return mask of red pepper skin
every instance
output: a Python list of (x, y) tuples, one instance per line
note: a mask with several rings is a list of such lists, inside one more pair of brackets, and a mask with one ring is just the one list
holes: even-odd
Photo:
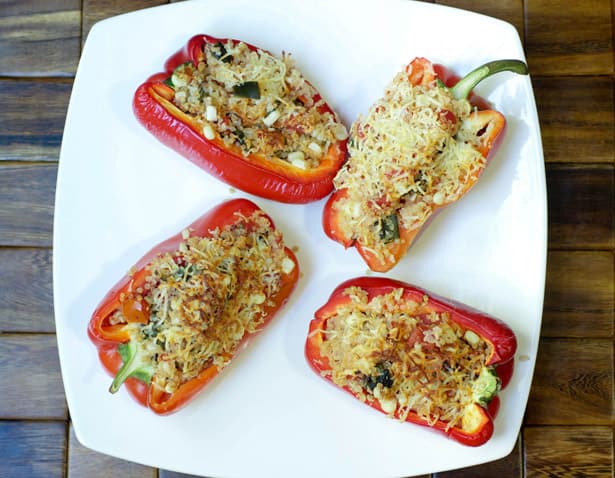
[[(305, 346), (305, 356), (312, 369), (320, 376), (331, 369), (328, 358), (321, 355), (320, 348), (325, 339), (323, 331), (329, 318), (335, 315), (339, 307), (350, 302), (350, 298), (343, 292), (350, 287), (358, 287), (367, 292), (369, 301), (378, 296), (387, 294), (399, 288), (403, 289), (403, 298), (410, 301), (421, 302), (424, 296), (430, 297), (427, 309), (438, 313), (447, 312), (450, 319), (464, 328), (473, 331), (492, 346), (492, 354), (487, 360), (486, 364), (495, 368), (502, 381), (502, 389), (508, 384), (512, 371), (517, 344), (515, 335), (507, 325), (495, 318), (455, 301), (443, 298), (423, 289), (407, 283), (383, 277), (359, 277), (343, 282), (332, 293), (326, 304), (316, 311), (314, 319), (310, 322), (308, 335)], [(469, 432), (455, 426), (446, 431), (447, 423), (439, 421), (432, 425), (429, 424), (417, 414), (412, 412), (408, 414), (406, 421), (420, 425), (434, 428), (443, 432), (460, 443), (470, 446), (479, 446), (487, 442), (493, 433), (493, 420), (499, 408), (499, 399), (496, 395), (486, 409), (476, 405), (482, 418), (476, 430)], [(386, 414), (381, 407), (379, 401), (365, 402), (375, 409)], [(358, 395), (347, 387), (342, 388), (355, 397)], [(334, 383), (329, 375), (324, 375), (325, 380)], [(500, 370), (504, 371), (504, 376), (500, 375)]]
[[(346, 235), (340, 223), (341, 219), (336, 209), (337, 204), (346, 194), (345, 188), (333, 192), (324, 206), (322, 223), (325, 234), (331, 239), (341, 244), (346, 248), (355, 247), (370, 269), (377, 272), (386, 272), (396, 265), (406, 253), (413, 242), (428, 225), (430, 220), (421, 227), (410, 230), (399, 223), (399, 240), (391, 243), (387, 247), (392, 257), (383, 258), (376, 255), (369, 249), (364, 248), (362, 244), (354, 238)], [(490, 109), (487, 101), (477, 95), (471, 94), (467, 100), (479, 110), (468, 120), (476, 124), (474, 130), (479, 131), (484, 129), (478, 149), (486, 159), (488, 164), (505, 128), (506, 122), (505, 117), (500, 113)], [(433, 65), (427, 60), (423, 58), (415, 58), (405, 70), (409, 72), (408, 81), (414, 85), (422, 85), (427, 86), (437, 79), (441, 80), (447, 87), (453, 87), (460, 79), (443, 65)], [(469, 191), (479, 178), (478, 174), (470, 178), (466, 184), (462, 195)], [(433, 205), (431, 218), (449, 204), (443, 204), (439, 206)], [(443, 112), (443, 116), (449, 117), (452, 112)]]
[[(177, 250), (183, 239), (181, 232), (154, 247), (148, 252), (130, 269), (134, 272), (121, 278), (106, 295), (95, 310), (89, 322), (87, 332), (90, 339), (97, 348), (100, 361), (105, 369), (110, 375), (115, 376), (123, 363), (118, 351), (118, 346), (129, 341), (130, 337), (121, 325), (110, 325), (108, 320), (111, 314), (121, 307), (120, 296), (134, 290), (143, 285), (148, 274), (146, 267), (153, 259), (161, 254)], [(164, 415), (178, 411), (200, 392), (219, 372), (218, 367), (212, 366), (205, 369), (196, 377), (185, 383), (173, 394), (162, 393), (157, 387), (150, 386), (134, 378), (128, 378), (124, 384), (133, 398), (142, 405), (148, 407), (157, 414)], [(188, 226), (191, 231), (191, 236), (208, 237), (212, 231), (238, 222), (240, 216), (247, 217), (260, 209), (257, 205), (246, 199), (235, 199), (216, 206)], [(263, 329), (273, 318), (277, 312), (287, 301), (299, 278), (299, 265), (295, 255), (289, 248), (285, 248), (286, 255), (295, 263), (294, 269), (284, 280), (278, 293), (271, 298), (273, 305), (265, 307), (266, 316), (259, 330)], [(256, 334), (246, 334), (238, 346), (235, 353), (239, 353)], [(274, 228), (274, 224), (269, 216), (265, 216)]]
[[(306, 171), (283, 161), (254, 154), (244, 157), (238, 147), (225, 145), (218, 137), (208, 141), (202, 134), (200, 126), (190, 117), (172, 103), (174, 91), (162, 82), (169, 77), (177, 66), (189, 61), (196, 65), (202, 57), (203, 45), (237, 40), (220, 39), (205, 35), (195, 35), (185, 46), (166, 61), (164, 73), (155, 74), (137, 88), (133, 100), (133, 111), (138, 121), (160, 141), (215, 177), (243, 191), (265, 198), (285, 203), (307, 203), (323, 198), (333, 190), (333, 178), (344, 161), (346, 154), (346, 139), (332, 144), (318, 167)], [(319, 107), (320, 112), (335, 113), (326, 103)], [(254, 45), (247, 45), (250, 50), (258, 50)], [(316, 94), (313, 99), (317, 101), (322, 98)]]

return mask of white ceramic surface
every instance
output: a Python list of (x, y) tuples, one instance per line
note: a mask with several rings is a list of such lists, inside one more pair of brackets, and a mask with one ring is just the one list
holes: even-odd
[(442, 212), (388, 276), (414, 283), (502, 318), (512, 327), (519, 339), (516, 369), (510, 386), (501, 394), (502, 405), (491, 441), (479, 448), (467, 448), (428, 429), (391, 420), (327, 384), (310, 370), (302, 354), (308, 323), (339, 282), (367, 271), (355, 250), (346, 251), (325, 237), (321, 227), (322, 201), (304, 206), (279, 204), (251, 197), (274, 218), (290, 246), (297, 246), (303, 274), (295, 294), (278, 318), (222, 375), (182, 412), (162, 418), (135, 404), (124, 390), (113, 396), (106, 392), (111, 379), (104, 373), (85, 331), (90, 315), (105, 293), (147, 249), (178, 231), (216, 203), (246, 194), (235, 192), (162, 145), (136, 122), (131, 109), (132, 92), (148, 75), (161, 70), (164, 60), (197, 32), (245, 40), (277, 54), (291, 51), (299, 67), (348, 124), (380, 96), (389, 80), (416, 55), (448, 65), (460, 75), (486, 61), (499, 58), (525, 58), (516, 30), (508, 23), (454, 9), (412, 1), (348, 2), (340, 0), (237, 0), (232, 3), (208, 0), (177, 3), (117, 17), (96, 24), (88, 36), (74, 84), (63, 140), (57, 187), (54, 239), (54, 291), (57, 335), (62, 371), (71, 418), (80, 443), (95, 450), (148, 465), (186, 473), (234, 477), (349, 477), (406, 476), (478, 464), (506, 456), (515, 445), (529, 392), (538, 346), (544, 288), (546, 253), (546, 190), (538, 120), (530, 79), (504, 73), (481, 84), (476, 90), (508, 117), (506, 135), (500, 149), (476, 187), (457, 204)]

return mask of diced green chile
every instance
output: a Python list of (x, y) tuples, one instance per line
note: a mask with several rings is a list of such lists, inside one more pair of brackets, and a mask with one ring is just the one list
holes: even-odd
[(386, 388), (390, 388), (393, 384), (393, 380), (389, 370), (385, 364), (377, 364), (376, 367), (375, 373), (371, 375), (366, 377), (365, 381), (365, 385), (371, 392), (379, 384)]
[(222, 61), (222, 62), (227, 63), (231, 62), (233, 58), (232, 55), (228, 55), (225, 47), (222, 42), (217, 42), (212, 48), (212, 53), (215, 58)]
[(246, 81), (248, 82), (241, 83), (234, 86), (233, 89), (234, 95), (240, 97), (254, 99), (260, 99), (260, 89), (258, 81)]
[(172, 88), (175, 89), (177, 83), (172, 80), (178, 71), (179, 70), (184, 68), (189, 65), (191, 66), (194, 64), (190, 61), (187, 62), (183, 63), (175, 68), (171, 76), (170, 76), (163, 81), (163, 83)]
[(398, 218), (396, 212), (390, 215), (383, 218), (379, 221), (379, 228), (380, 226), (379, 235), (380, 239), (386, 244), (400, 238)]

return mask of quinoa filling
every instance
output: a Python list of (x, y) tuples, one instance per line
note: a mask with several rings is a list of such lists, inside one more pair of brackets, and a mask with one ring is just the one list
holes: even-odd
[(194, 118), (201, 127), (203, 135), (209, 140), (217, 140), (246, 157), (256, 155), (283, 161), (301, 169), (317, 168), (333, 144), (347, 138), (347, 130), (325, 103), (314, 88), (300, 73), (289, 54), (283, 53), (280, 59), (262, 50), (250, 48), (246, 43), (230, 41), (204, 44), (202, 60), (195, 65), (190, 62), (179, 66), (173, 73), (169, 82), (175, 91), (173, 102), (177, 107)]
[(472, 331), (463, 328), (451, 320), (448, 314), (429, 311), (427, 296), (422, 303), (402, 299), (402, 288), (368, 300), (367, 292), (352, 286), (344, 292), (351, 300), (326, 321), (323, 333), (325, 338), (320, 348), (322, 356), (328, 359), (331, 370), (325, 373), (337, 386), (346, 387), (361, 399), (368, 402), (378, 401), (381, 408), (390, 415), (405, 420), (410, 412), (414, 412), (430, 424), (440, 421), (446, 422), (448, 428), (456, 426), (465, 429), (473, 429), (475, 417), (475, 404), (485, 406), (499, 390), (499, 380), (493, 369), (485, 365), (493, 347)]

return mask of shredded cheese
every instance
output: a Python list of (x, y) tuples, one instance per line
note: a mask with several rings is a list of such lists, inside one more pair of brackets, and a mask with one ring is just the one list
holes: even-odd
[(347, 189), (347, 194), (336, 203), (335, 207), (340, 219), (339, 223), (345, 236), (359, 241), (364, 248), (386, 258), (388, 249), (379, 237), (379, 220), (395, 213), (401, 226), (408, 230), (414, 230), (423, 225), (437, 207), (453, 202), (462, 196), (485, 166), (485, 159), (472, 141), (477, 132), (470, 132), (465, 125), (474, 113), (468, 101), (455, 99), (448, 89), (440, 87), (435, 83), (415, 86), (410, 83), (406, 72), (400, 72), (386, 89), (383, 97), (372, 106), (365, 117), (360, 116), (351, 127), (347, 161), (334, 180), (335, 189)]
[[(347, 137), (347, 130), (334, 113), (329, 110), (314, 88), (299, 72), (289, 54), (284, 53), (280, 59), (259, 49), (251, 50), (244, 42), (204, 43), (204, 59), (196, 65), (189, 63), (179, 66), (173, 73), (172, 80), (175, 91), (174, 103), (204, 126), (203, 135), (210, 140), (219, 137), (227, 146), (236, 148), (245, 156), (256, 154), (269, 158), (277, 158), (304, 169), (314, 168), (318, 166), (332, 144)], [(246, 83), (257, 83), (258, 97), (244, 97), (236, 93), (235, 88)], [(300, 165), (290, 159), (296, 152), (305, 156)]]
[(333, 382), (342, 387), (347, 387), (365, 401), (377, 400), (384, 411), (403, 420), (413, 411), (432, 425), (439, 420), (446, 422), (448, 427), (457, 426), (466, 429), (476, 424), (468, 415), (476, 408), (472, 406), (476, 401), (476, 383), (485, 365), (492, 346), (474, 334), (468, 342), (468, 332), (451, 320), (446, 313), (436, 313), (429, 310), (427, 296), (419, 303), (402, 298), (403, 288), (369, 299), (363, 288), (351, 287), (343, 292), (351, 299), (349, 303), (338, 308), (335, 315), (327, 319), (323, 332), (325, 338), (320, 347), (321, 354), (328, 359), (331, 369), (328, 373)]
[[(139, 299), (144, 300), (149, 309), (149, 324), (131, 323), (127, 324), (132, 339), (154, 367), (154, 378), (157, 386), (171, 394), (183, 383), (195, 377), (207, 366), (214, 365), (220, 369), (227, 365), (245, 335), (256, 332), (262, 324), (267, 313), (266, 308), (273, 305), (271, 298), (279, 291), (283, 277), (294, 269), (294, 263), (286, 254), (281, 234), (271, 229), (269, 220), (259, 212), (223, 229), (212, 231), (209, 237), (190, 236), (190, 231), (184, 231), (183, 239), (177, 251), (157, 256), (148, 267), (148, 276)], [(113, 316), (113, 323), (126, 323), (120, 308)], [(122, 296), (121, 301), (133, 300), (136, 292)]]

